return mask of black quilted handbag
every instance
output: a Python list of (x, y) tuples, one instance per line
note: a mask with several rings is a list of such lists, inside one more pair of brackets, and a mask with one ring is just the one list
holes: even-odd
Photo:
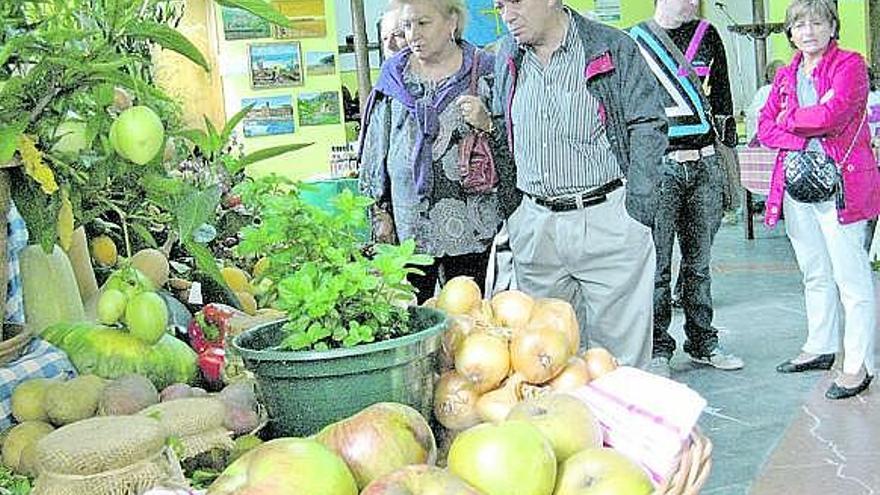
[(834, 160), (822, 151), (791, 151), (786, 154), (784, 159), (785, 189), (792, 199), (804, 203), (817, 203), (831, 200), (837, 191), (841, 180), (840, 172)]

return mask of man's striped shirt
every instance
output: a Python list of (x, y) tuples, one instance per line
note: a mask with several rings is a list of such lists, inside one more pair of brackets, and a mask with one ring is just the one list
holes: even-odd
[(517, 188), (530, 195), (545, 198), (579, 194), (621, 177), (622, 173), (599, 116), (599, 102), (588, 90), (584, 70), (586, 66), (586, 54), (577, 35), (577, 28), (569, 12), (569, 26), (563, 43), (552, 56), (547, 66), (543, 67), (533, 49), (525, 48), (522, 66), (518, 76), (512, 110), (514, 142), (514, 156), (517, 167)]

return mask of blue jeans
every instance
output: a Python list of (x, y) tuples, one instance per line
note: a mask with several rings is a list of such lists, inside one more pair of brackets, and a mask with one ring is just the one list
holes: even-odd
[(723, 212), (722, 199), (725, 175), (717, 156), (709, 156), (696, 161), (680, 163), (665, 157), (662, 168), (653, 234), (657, 257), (654, 297), (653, 340), (653, 355), (671, 358), (677, 343), (668, 333), (672, 312), (670, 283), (673, 246), (677, 236), (682, 255), (681, 274), (681, 301), (685, 316), (686, 352), (695, 357), (708, 357), (718, 344), (717, 332), (712, 325), (713, 316), (710, 267), (712, 243), (720, 225)]

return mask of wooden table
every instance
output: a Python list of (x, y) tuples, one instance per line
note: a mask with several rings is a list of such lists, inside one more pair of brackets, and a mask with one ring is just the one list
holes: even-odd
[(778, 151), (761, 147), (738, 146), (737, 151), (740, 167), (740, 181), (745, 193), (743, 213), (746, 239), (750, 240), (754, 239), (754, 228), (753, 219), (755, 212), (752, 203), (753, 195), (757, 194), (766, 196), (769, 192), (772, 173)]

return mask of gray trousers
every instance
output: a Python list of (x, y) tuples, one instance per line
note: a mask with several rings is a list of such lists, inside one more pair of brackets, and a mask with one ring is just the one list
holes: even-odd
[(555, 213), (526, 197), (507, 222), (518, 289), (536, 297), (555, 297), (569, 301), (575, 309), (581, 326), (582, 347), (607, 347), (623, 365), (644, 367), (650, 362), (652, 351), (652, 327), (655, 251), (650, 229), (630, 217), (625, 210), (625, 189), (621, 188), (608, 195), (608, 200), (598, 205), (576, 210)]

